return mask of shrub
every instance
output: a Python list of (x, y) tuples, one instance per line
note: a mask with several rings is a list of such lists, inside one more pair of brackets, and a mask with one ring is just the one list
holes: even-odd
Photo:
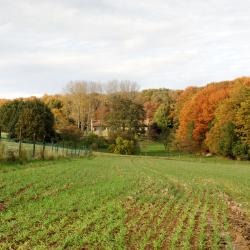
[(232, 150), (233, 156), (240, 160), (246, 160), (250, 159), (249, 148), (247, 144), (243, 144), (239, 142), (238, 141), (235, 145), (234, 143)]
[(0, 160), (4, 160), (5, 158), (5, 153), (6, 155), (5, 150), (5, 145), (4, 144), (0, 144)]
[(162, 132), (161, 128), (156, 124), (158, 123), (152, 123), (148, 128), (147, 135), (150, 140), (155, 141), (159, 140), (161, 132)]
[(108, 139), (108, 143), (111, 144), (115, 144), (117, 138), (119, 137), (125, 140), (135, 140), (135, 138), (136, 138), (134, 134), (129, 132), (130, 131), (125, 131), (119, 130), (121, 131), (113, 131), (109, 132)]
[(99, 146), (97, 143), (92, 143), (90, 147), (92, 150), (98, 150)]
[(109, 148), (110, 151), (117, 154), (130, 155), (131, 155), (135, 154), (139, 152), (139, 147), (136, 141), (134, 140), (127, 140), (120, 137), (117, 137), (114, 145), (113, 143)]
[(72, 144), (72, 145), (78, 142), (79, 142), (82, 137), (82, 133), (76, 126), (70, 125), (71, 126), (67, 126), (60, 130), (60, 133), (56, 136), (60, 137), (57, 139), (67, 142), (71, 142)]
[(88, 148), (90, 148), (94, 150), (97, 150), (99, 148), (106, 148), (108, 147), (108, 143), (106, 139), (104, 137), (100, 136), (97, 135), (92, 133), (93, 134), (89, 134), (89, 135), (84, 137), (83, 141), (83, 145)]
[(15, 162), (17, 159), (15, 155), (15, 152), (12, 150), (7, 150), (6, 155), (6, 161), (9, 162)]
[(22, 149), (20, 153), (19, 160), (22, 162), (28, 161), (29, 160), (28, 153), (25, 149)]

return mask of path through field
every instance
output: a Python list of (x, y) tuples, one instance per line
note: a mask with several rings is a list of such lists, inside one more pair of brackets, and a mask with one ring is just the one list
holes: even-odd
[(100, 156), (92, 159), (84, 159), (66, 160), (55, 162), (45, 162), (31, 163), (24, 166), (0, 166), (0, 249), (147, 249), (250, 249), (250, 225), (249, 221), (250, 201), (250, 165), (246, 163), (222, 162), (192, 162), (150, 158)]

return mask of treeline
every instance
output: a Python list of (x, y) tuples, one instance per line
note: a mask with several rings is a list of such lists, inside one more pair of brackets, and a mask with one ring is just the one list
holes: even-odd
[(73, 141), (82, 140), (94, 147), (108, 147), (112, 152), (127, 154), (137, 153), (139, 149), (138, 140), (144, 138), (162, 142), (167, 150), (182, 151), (196, 153), (211, 153), (237, 159), (249, 159), (250, 155), (250, 78), (239, 78), (235, 80), (209, 84), (204, 87), (189, 87), (184, 90), (152, 89), (140, 91), (137, 83), (126, 81), (114, 81), (104, 85), (99, 83), (79, 81), (70, 83), (66, 88), (64, 94), (51, 96), (46, 95), (39, 100), (35, 98), (5, 102), (1, 100), (0, 117), (0, 128), (10, 136), (18, 138), (20, 133), (29, 138), (36, 136), (36, 140), (44, 140)]

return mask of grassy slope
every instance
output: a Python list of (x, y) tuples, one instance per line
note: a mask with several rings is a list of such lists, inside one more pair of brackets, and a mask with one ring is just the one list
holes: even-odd
[[(128, 246), (147, 243), (163, 247), (165, 243), (173, 247), (181, 243), (179, 230), (184, 235), (182, 241), (187, 246), (191, 240), (188, 228), (183, 227), (181, 223), (185, 221), (192, 229), (193, 218), (198, 211), (198, 207), (186, 212), (179, 216), (183, 221), (178, 222), (173, 230), (170, 225), (168, 230), (173, 231), (171, 240), (165, 240), (164, 229), (158, 239), (153, 238), (156, 231), (160, 233), (162, 227), (168, 227), (164, 223), (164, 218), (158, 220), (160, 214), (169, 214), (168, 208), (170, 197), (181, 207), (182, 202), (188, 197), (185, 207), (189, 209), (193, 206), (192, 202), (201, 201), (205, 204), (201, 209), (205, 215), (206, 207), (210, 206), (214, 209), (222, 209), (223, 205), (220, 201), (220, 194), (224, 192), (243, 205), (244, 209), (250, 212), (250, 167), (248, 163), (222, 161), (214, 162), (184, 161), (135, 157), (124, 157), (100, 156), (93, 159), (87, 159), (67, 160), (55, 162), (43, 162), (31, 163), (25, 166), (12, 166), (0, 165), (0, 248), (15, 248), (19, 246), (30, 248), (37, 246), (43, 249), (57, 247), (75, 248), (85, 246), (91, 248), (95, 248), (100, 245), (104, 248), (121, 248)], [(148, 211), (144, 217), (149, 224), (155, 225), (151, 231), (143, 222), (140, 230), (136, 229), (136, 224), (140, 225), (140, 218), (144, 210)], [(209, 244), (215, 247), (218, 242), (218, 235), (213, 233)], [(200, 245), (205, 244), (203, 235), (197, 236)], [(132, 237), (128, 239), (129, 230), (136, 230)], [(217, 218), (213, 218), (215, 230), (218, 225)], [(180, 211), (176, 210), (176, 214), (171, 215), (174, 219)], [(209, 203), (202, 200), (214, 199)], [(185, 218), (185, 214), (190, 214), (190, 218)], [(132, 218), (128, 223), (128, 217)], [(189, 192), (191, 196), (187, 196)]]

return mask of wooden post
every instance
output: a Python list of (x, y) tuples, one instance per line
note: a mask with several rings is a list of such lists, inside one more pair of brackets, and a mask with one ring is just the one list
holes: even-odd
[(22, 130), (20, 127), (19, 136), (19, 159), (20, 161), (21, 157), (22, 151), (21, 153), (22, 149)]
[(63, 149), (62, 152), (63, 150), (62, 154), (64, 155), (64, 139), (63, 142)]
[(66, 152), (66, 157), (68, 155), (68, 151), (69, 145), (67, 145)]
[(53, 153), (54, 144), (54, 140), (52, 138), (52, 151)]
[(42, 155), (43, 161), (45, 158), (45, 145), (46, 147), (45, 142), (46, 137), (44, 134), (43, 143)]
[(35, 157), (36, 143), (36, 135), (34, 132), (33, 139), (33, 153), (32, 156), (34, 160)]

